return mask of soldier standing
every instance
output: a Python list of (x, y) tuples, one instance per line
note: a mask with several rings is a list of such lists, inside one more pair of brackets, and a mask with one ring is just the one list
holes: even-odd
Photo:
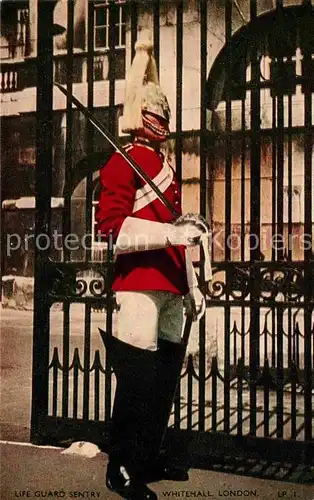
[[(194, 320), (205, 313), (205, 300), (199, 289), (192, 263), (188, 257), (186, 248), (200, 243), (202, 231), (193, 221), (182, 226), (173, 224), (176, 219), (157, 197), (155, 193), (133, 170), (121, 154), (116, 152), (100, 171), (101, 191), (98, 209), (96, 215), (99, 231), (107, 237), (111, 231), (115, 244), (116, 260), (113, 287), (118, 305), (117, 328), (112, 337), (107, 336), (104, 341), (111, 354), (112, 364), (117, 383), (111, 425), (109, 459), (106, 478), (106, 486), (126, 498), (137, 500), (153, 500), (157, 498), (154, 492), (145, 485), (148, 479), (188, 480), (187, 470), (170, 467), (160, 453), (160, 447), (168, 419), (186, 348), (181, 340), (183, 321), (183, 297), (187, 298), (196, 313)], [(132, 142), (126, 148), (127, 152), (155, 183), (180, 216), (181, 212), (180, 187), (173, 170), (160, 151), (160, 145), (169, 135), (170, 110), (166, 97), (159, 85), (156, 63), (153, 56), (153, 47), (151, 41), (143, 40), (136, 43), (136, 53), (127, 79), (122, 130), (131, 134)]]

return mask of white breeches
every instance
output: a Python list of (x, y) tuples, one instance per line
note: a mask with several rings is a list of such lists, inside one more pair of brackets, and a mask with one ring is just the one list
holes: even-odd
[(156, 291), (147, 291), (143, 292), (133, 291), (116, 292), (116, 299), (119, 310), (115, 314), (113, 335), (122, 341), (140, 348), (153, 351), (157, 349), (158, 337), (174, 342), (179, 343), (181, 338), (183, 323), (183, 301), (182, 296), (174, 294), (170, 292)]

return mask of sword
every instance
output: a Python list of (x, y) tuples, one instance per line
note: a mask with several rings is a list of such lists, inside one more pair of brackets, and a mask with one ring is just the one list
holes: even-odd
[[(175, 218), (176, 219), (180, 216), (178, 213), (152, 180), (123, 148), (114, 137), (103, 125), (99, 120), (95, 118), (91, 112), (77, 98), (71, 94), (62, 86), (55, 81), (54, 85), (77, 107), (87, 119), (114, 148), (118, 152), (119, 152), (139, 177), (147, 183), (156, 194), (159, 199)], [(183, 338), (186, 345), (187, 344), (192, 322), (192, 317), (187, 317)], [(184, 215), (179, 222), (184, 220)], [(191, 214), (187, 214), (189, 218)], [(204, 247), (205, 247), (203, 240), (202, 242)], [(206, 269), (209, 266), (205, 266)]]
[(55, 82), (54, 85), (77, 107), (88, 120), (100, 133), (122, 156), (141, 179), (147, 183), (155, 193), (159, 199), (176, 219), (179, 215), (177, 212), (158, 187), (152, 180), (123, 148), (114, 137), (103, 125), (100, 121), (96, 119), (93, 115), (76, 97), (69, 93), (67, 89)]

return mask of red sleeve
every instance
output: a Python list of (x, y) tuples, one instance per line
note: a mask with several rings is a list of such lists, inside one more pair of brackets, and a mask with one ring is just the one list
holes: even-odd
[(101, 234), (107, 236), (111, 230), (115, 242), (125, 218), (132, 215), (133, 208), (136, 190), (136, 186), (135, 175), (132, 169), (119, 153), (114, 153), (110, 159), (100, 171), (100, 179), (101, 189), (99, 203), (96, 212), (96, 218), (98, 230)]

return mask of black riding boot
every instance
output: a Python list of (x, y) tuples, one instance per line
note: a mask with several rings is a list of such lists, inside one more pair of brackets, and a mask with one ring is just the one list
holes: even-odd
[(151, 450), (149, 464), (147, 471), (147, 478), (151, 480), (166, 479), (176, 481), (188, 481), (188, 473), (185, 469), (168, 464), (166, 460), (161, 453), (161, 448), (163, 440), (168, 424), (177, 386), (181, 372), (186, 351), (186, 347), (184, 343), (174, 343), (163, 339), (159, 339), (156, 360), (156, 364), (157, 386), (154, 393), (154, 409), (151, 415), (151, 418), (143, 431), (152, 437), (151, 442)]
[(154, 389), (156, 385), (156, 361), (157, 351), (150, 351), (134, 347), (113, 337), (107, 336), (105, 332), (100, 331), (105, 344), (111, 355), (111, 360), (117, 383), (111, 423), (109, 461), (106, 478), (106, 484), (109, 489), (115, 491), (124, 498), (132, 500), (157, 500), (156, 494), (145, 485), (144, 477), (147, 461), (150, 455), (152, 437), (142, 431), (149, 425), (154, 402)]

